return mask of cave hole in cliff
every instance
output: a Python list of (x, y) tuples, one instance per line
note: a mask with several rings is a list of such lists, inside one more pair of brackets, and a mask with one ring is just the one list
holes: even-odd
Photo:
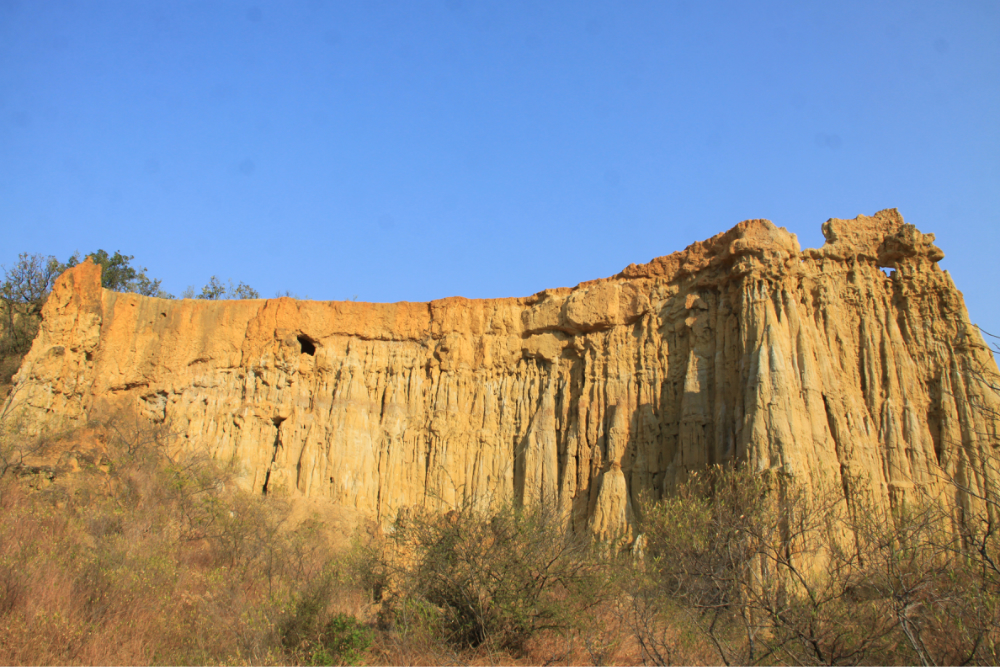
[(312, 356), (315, 356), (316, 344), (311, 338), (304, 334), (299, 334), (297, 337), (302, 353)]

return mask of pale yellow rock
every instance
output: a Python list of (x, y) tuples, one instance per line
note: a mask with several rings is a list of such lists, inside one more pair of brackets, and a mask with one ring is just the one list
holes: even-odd
[(639, 499), (669, 494), (690, 471), (737, 461), (786, 472), (813, 486), (861, 481), (885, 507), (925, 491), (952, 504), (971, 502), (949, 480), (978, 492), (998, 485), (996, 365), (967, 316), (961, 295), (936, 264), (944, 254), (893, 209), (870, 216), (824, 223), (825, 246), (800, 252), (795, 236), (761, 219), (743, 222), (727, 232), (609, 278), (522, 298), (385, 304), (298, 301), (287, 299), (233, 301), (163, 300), (101, 290), (99, 268), (88, 261), (61, 275), (44, 310), (44, 321), (4, 410), (20, 413), (31, 430), (72, 427), (108, 417), (123, 406), (136, 405), (155, 421), (169, 420), (187, 446), (236, 464), (244, 489), (314, 498), (372, 519), (390, 521), (401, 508), (426, 503), (443, 508), (461, 502), (554, 503), (572, 515), (572, 527), (613, 540), (631, 536)]

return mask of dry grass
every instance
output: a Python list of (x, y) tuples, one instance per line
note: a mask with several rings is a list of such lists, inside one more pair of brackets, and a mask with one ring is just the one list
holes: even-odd
[[(283, 630), (303, 595), (322, 588), (326, 593), (323, 606), (313, 612), (319, 622), (340, 611), (358, 611), (361, 592), (343, 584), (343, 564), (316, 522), (307, 517), (293, 518), (290, 506), (277, 500), (269, 501), (226, 489), (226, 472), (205, 461), (173, 461), (163, 456), (156, 433), (140, 449), (107, 436), (106, 445), (108, 472), (94, 464), (53, 483), (29, 466), (12, 466), (0, 480), (0, 664), (284, 664), (310, 657), (284, 640)], [(10, 451), (12, 434), (7, 432), (3, 444)], [(101, 461), (101, 453), (82, 458)]]
[[(108, 462), (103, 468), (94, 465), (41, 486), (35, 474), (9, 474), (0, 479), (0, 664), (301, 664), (336, 662), (316, 655), (310, 641), (289, 642), (288, 628), (293, 620), (306, 629), (301, 638), (337, 613), (350, 614), (372, 629), (372, 644), (354, 659), (363, 664), (424, 665), (469, 664), (641, 664), (644, 658), (630, 631), (628, 611), (610, 590), (600, 596), (610, 601), (563, 631), (539, 631), (516, 653), (488, 641), (477, 647), (449, 645), (435, 623), (386, 624), (383, 605), (373, 602), (370, 582), (359, 571), (378, 567), (385, 542), (352, 552), (324, 538), (325, 531), (298, 507), (221, 489), (219, 484), (198, 484), (196, 480), (225, 481), (226, 473), (205, 462), (188, 468), (190, 475), (179, 479), (171, 461), (117, 443), (99, 428), (52, 444), (59, 457), (90, 439), (99, 453), (82, 458)], [(302, 611), (301, 601), (316, 593), (323, 600), (314, 619)], [(695, 654), (687, 654), (689, 664), (699, 664)]]
[[(531, 665), (720, 664), (713, 640), (741, 641), (736, 607), (723, 616), (725, 624), (706, 633), (704, 610), (685, 607), (686, 596), (671, 592), (682, 582), (668, 565), (680, 563), (696, 528), (679, 532), (677, 512), (695, 509), (695, 499), (668, 512), (646, 514), (668, 523), (648, 526), (652, 554), (668, 534), (681, 540), (659, 561), (595, 558), (575, 542), (545, 541), (547, 526), (518, 515), (477, 516), (443, 517), (411, 517), (410, 549), (431, 548), (445, 560), (424, 560), (413, 552), (400, 564), (397, 541), (380, 538), (375, 530), (353, 543), (329, 539), (354, 519), (317, 514), (323, 507), (249, 495), (230, 489), (228, 472), (207, 460), (169, 458), (170, 430), (131, 419), (109, 428), (91, 428), (41, 442), (21, 442), (11, 427), (0, 433), (4, 466), (0, 472), (0, 664), (256, 664)], [(977, 559), (973, 550), (942, 557), (961, 558), (918, 582), (923, 593), (908, 610), (931, 656), (970, 656), (970, 662), (997, 662), (997, 615), (996, 530), (986, 535), (994, 561)], [(515, 620), (493, 617), (475, 643), (457, 640), (442, 593), (425, 578), (429, 572), (450, 585), (471, 585), (485, 615), (497, 614), (489, 598), (523, 615)], [(886, 633), (877, 652), (859, 662), (912, 662), (914, 654), (905, 639)], [(552, 577), (552, 587), (521, 598), (514, 595), (526, 575)], [(857, 603), (849, 596), (837, 604), (888, 605), (866, 588)], [(50, 479), (41, 463), (48, 458), (75, 472)], [(893, 563), (901, 576), (931, 571), (897, 558)], [(514, 578), (504, 584), (481, 578), (483, 571)], [(542, 611), (545, 622), (523, 624)], [(498, 549), (497, 534), (513, 545)], [(441, 552), (443, 536), (451, 540), (449, 550)], [(692, 564), (706, 561), (694, 552)], [(783, 628), (773, 622), (772, 637)], [(884, 631), (897, 632), (894, 621)]]

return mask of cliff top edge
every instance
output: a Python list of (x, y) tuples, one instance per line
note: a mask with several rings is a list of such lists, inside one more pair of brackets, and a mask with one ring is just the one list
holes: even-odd
[[(506, 297), (498, 299), (469, 299), (458, 296), (447, 297), (426, 302), (408, 302), (414, 305), (432, 305), (460, 301), (510, 301), (530, 304), (547, 295), (568, 294), (574, 290), (606, 282), (645, 279), (679, 280), (707, 269), (728, 267), (740, 257), (752, 256), (767, 264), (780, 264), (793, 257), (839, 261), (863, 259), (876, 262), (879, 266), (893, 268), (900, 259), (918, 257), (938, 263), (945, 253), (934, 244), (935, 234), (923, 234), (913, 225), (906, 223), (896, 207), (877, 211), (873, 216), (859, 215), (852, 219), (831, 218), (821, 225), (826, 242), (820, 249), (801, 249), (796, 235), (766, 219), (751, 219), (740, 222), (730, 229), (705, 240), (692, 243), (685, 249), (655, 258), (645, 264), (631, 264), (616, 275), (582, 282), (574, 287), (549, 288), (527, 297)], [(90, 301), (100, 293), (101, 268), (88, 259), (65, 272), (56, 281), (52, 294), (74, 292)], [(343, 301), (325, 301), (360, 308), (384, 304)], [(296, 301), (288, 296), (244, 301)], [(212, 301), (193, 300), (203, 303), (235, 303), (228, 300)]]

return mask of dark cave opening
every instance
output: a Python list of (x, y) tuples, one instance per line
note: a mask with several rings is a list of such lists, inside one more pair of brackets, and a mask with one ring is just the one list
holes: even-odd
[(304, 334), (298, 334), (297, 339), (300, 344), (301, 352), (308, 355), (313, 356), (315, 355), (316, 345), (314, 341)]

